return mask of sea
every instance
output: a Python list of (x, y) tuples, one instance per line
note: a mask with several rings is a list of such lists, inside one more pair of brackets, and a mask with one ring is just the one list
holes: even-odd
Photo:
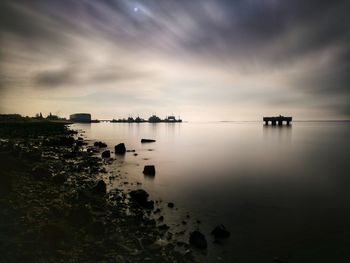
[[(350, 122), (323, 121), (295, 122), (288, 126), (267, 126), (260, 122), (194, 122), (172, 123), (112, 123), (106, 122), (86, 124), (72, 124), (72, 128), (80, 131), (89, 142), (100, 141), (106, 142), (112, 153), (116, 144), (125, 143), (127, 149), (136, 152), (128, 152), (123, 156), (111, 156), (116, 159), (108, 167), (108, 174), (104, 176), (110, 190), (117, 188), (128, 191), (140, 188), (145, 189), (158, 204), (174, 238), (188, 243), (188, 236), (191, 231), (198, 230), (205, 235), (208, 243), (207, 251), (198, 253), (201, 261), (208, 262), (350, 262)], [(222, 224), (230, 233), (230, 238), (216, 241), (211, 233), (214, 228)], [(143, 174), (144, 165), (154, 165), (156, 170), (155, 176), (148, 176)], [(141, 143), (141, 138), (154, 139), (155, 143)], [(166, 205), (171, 201), (176, 205), (172, 209)]]

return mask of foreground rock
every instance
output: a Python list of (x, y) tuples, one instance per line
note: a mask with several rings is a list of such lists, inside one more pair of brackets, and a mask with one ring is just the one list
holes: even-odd
[(152, 139), (141, 139), (141, 143), (149, 143), (156, 142), (156, 140)]
[(104, 181), (103, 180), (99, 180), (101, 181), (98, 181), (97, 185), (92, 188), (92, 193), (96, 195), (105, 195), (106, 193), (106, 185)]
[(221, 224), (222, 225), (217, 226), (211, 233), (216, 239), (228, 238), (230, 236), (230, 232), (226, 230), (225, 226)]
[(121, 143), (115, 146), (115, 154), (122, 155), (124, 155), (126, 152), (126, 148), (124, 143)]
[(147, 209), (153, 209), (154, 207), (154, 202), (152, 201), (148, 201), (149, 194), (145, 191), (141, 189), (137, 189), (139, 190), (134, 190), (129, 193), (130, 197), (135, 201), (141, 206)]
[(107, 146), (107, 144), (100, 141), (98, 141), (94, 143), (94, 146), (97, 147), (102, 148), (106, 148)]
[(153, 165), (148, 165), (144, 166), (143, 174), (144, 173), (146, 175), (154, 176), (156, 172), (155, 170), (155, 166)]
[[(187, 250), (185, 254), (176, 250), (176, 239), (168, 231), (168, 226), (150, 217), (154, 204), (144, 190), (130, 191), (130, 198), (124, 190), (114, 189), (106, 193), (106, 184), (101, 179), (101, 171), (106, 161), (89, 152), (68, 138), (72, 133), (59, 124), (46, 123), (23, 123), (0, 126), (0, 158), (2, 165), (0, 172), (0, 223), (1, 235), (0, 246), (1, 262), (61, 262), (194, 262), (191, 250)], [(35, 152), (41, 153), (34, 156), (26, 153)], [(58, 139), (64, 135), (67, 139)], [(78, 141), (84, 142), (81, 137)], [(96, 145), (90, 148), (96, 149)]]
[(110, 152), (111, 151), (107, 150), (103, 152), (102, 153), (102, 158), (110, 158)]
[(51, 177), (52, 174), (50, 170), (45, 167), (41, 166), (36, 166), (32, 169), (31, 173), (34, 179), (39, 180), (52, 178)]
[(190, 245), (196, 248), (201, 249), (206, 249), (207, 247), (207, 242), (205, 237), (202, 233), (198, 231), (193, 231), (195, 232), (191, 232), (189, 240)]

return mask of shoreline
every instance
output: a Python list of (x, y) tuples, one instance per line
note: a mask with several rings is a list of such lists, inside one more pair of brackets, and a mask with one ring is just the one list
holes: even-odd
[[(107, 164), (109, 163), (94, 155), (101, 154), (104, 148), (92, 147), (74, 132), (70, 130), (63, 124), (44, 123), (39, 125), (22, 123), (16, 125), (16, 133), (9, 133), (9, 127), (0, 127), (0, 157), (3, 168), (0, 173), (1, 183), (1, 239), (3, 259), (7, 262), (17, 262), (23, 260), (30, 262), (55, 262), (59, 261), (72, 262), (94, 262), (98, 261), (115, 262), (135, 262), (148, 261), (175, 262), (193, 262), (198, 251), (187, 243), (178, 241), (171, 233), (168, 226), (155, 220), (153, 214), (157, 210), (157, 217), (162, 215), (155, 202), (149, 207), (143, 205), (139, 199), (131, 196), (118, 189), (107, 192), (106, 185), (102, 179)], [(198, 253), (204, 255), (205, 251)]]

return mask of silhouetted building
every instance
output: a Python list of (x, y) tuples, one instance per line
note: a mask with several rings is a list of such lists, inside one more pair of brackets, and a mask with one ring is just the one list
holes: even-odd
[(153, 115), (147, 120), (151, 123), (156, 123), (161, 122), (161, 119), (155, 115)]
[(87, 123), (91, 123), (91, 114), (87, 113), (78, 113), (70, 115), (70, 121), (74, 122)]

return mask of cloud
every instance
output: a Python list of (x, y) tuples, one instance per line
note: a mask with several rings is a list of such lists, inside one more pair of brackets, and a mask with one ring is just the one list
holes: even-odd
[[(240, 0), (234, 1), (226, 0), (160, 1), (148, 0), (54, 1), (35, 0), (31, 1), (18, 0), (10, 1), (5, 0), (0, 3), (0, 43), (2, 59), (0, 63), (0, 93), (9, 93), (21, 90), (31, 92), (35, 89), (41, 92), (54, 88), (79, 90), (85, 86), (93, 93), (104, 92), (108, 89), (122, 90), (128, 87), (144, 90), (166, 96), (171, 94), (174, 105), (186, 102), (202, 105), (200, 101), (210, 101), (211, 97), (218, 101), (240, 103), (249, 100), (257, 101), (259, 105), (275, 100), (277, 105), (285, 104), (292, 109), (309, 107), (318, 108), (329, 108), (333, 115), (348, 115), (350, 100), (349, 76), (350, 68), (349, 58), (350, 50), (350, 17), (347, 13), (350, 7), (349, 1), (344, 0), (330, 1), (303, 0), (286, 1), (270, 0), (252, 1)], [(222, 87), (220, 93), (211, 87), (212, 82)], [(134, 101), (131, 91), (124, 99)], [(318, 102), (312, 105), (307, 103), (310, 98)], [(279, 94), (275, 99), (274, 92)], [(246, 84), (245, 78), (251, 82)]]
[(89, 67), (82, 68), (69, 66), (67, 67), (61, 68), (53, 70), (49, 70), (41, 71), (35, 74), (33, 78), (33, 85), (42, 88), (53, 88), (61, 86), (80, 86), (89, 84), (90, 85), (109, 83), (117, 84), (121, 82), (129, 81), (130, 82), (144, 78), (150, 79), (154, 74), (150, 72), (144, 72), (130, 69), (126, 67), (119, 66), (103, 68), (87, 68)]

